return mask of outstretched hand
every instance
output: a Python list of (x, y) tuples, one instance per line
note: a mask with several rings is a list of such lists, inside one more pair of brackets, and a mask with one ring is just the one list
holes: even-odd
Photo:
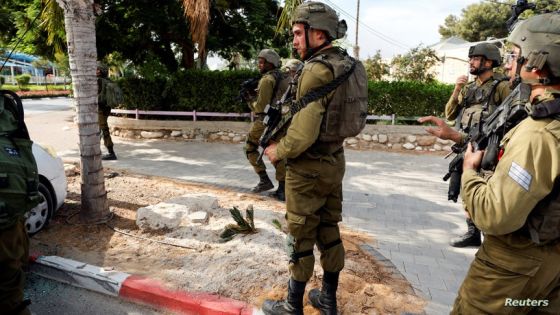
[(418, 122), (423, 123), (431, 123), (436, 125), (436, 127), (430, 127), (426, 128), (427, 132), (439, 138), (446, 140), (451, 140), (455, 142), (461, 142), (461, 135), (459, 132), (448, 126), (444, 120), (433, 116), (426, 116), (418, 119)]

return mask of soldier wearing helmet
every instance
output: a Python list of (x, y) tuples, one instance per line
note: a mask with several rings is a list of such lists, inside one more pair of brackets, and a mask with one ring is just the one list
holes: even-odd
[[(271, 190), (274, 186), (267, 174), (265, 165), (262, 160), (258, 161), (259, 154), (258, 150), (259, 144), (259, 140), (265, 128), (263, 121), (265, 114), (265, 107), (269, 104), (274, 104), (283, 94), (288, 86), (289, 79), (280, 70), (281, 62), (280, 57), (273, 49), (262, 49), (258, 55), (258, 67), (259, 71), (262, 75), (257, 88), (257, 100), (249, 105), (256, 118), (249, 130), (244, 150), (247, 158), (259, 177), (259, 183), (251, 190), (256, 193)], [(272, 195), (283, 202), (285, 199), (284, 187), (285, 175), (285, 161), (281, 160), (274, 164), (276, 171), (276, 178), (279, 183), (277, 189)]]
[(299, 61), (301, 60), (294, 59), (290, 59), (286, 64), (284, 67), (285, 71), (287, 71), (292, 78), (295, 78), (297, 71), (301, 68), (303, 68), (303, 62)]
[(534, 16), (516, 26), (507, 40), (514, 45), (512, 52), (508, 55), (506, 67), (515, 83), (530, 85), (531, 92), (527, 106), (529, 116), (508, 132), (500, 144), (502, 155), (491, 178), (486, 180), (477, 173), (484, 151), (473, 152), (471, 144), (465, 153), (462, 178), (462, 195), (466, 208), (474, 222), (486, 235), (461, 287), (451, 314), (558, 314), (560, 305), (560, 12)]
[[(493, 68), (500, 66), (502, 59), (498, 47), (491, 43), (480, 43), (471, 47), (468, 54), (469, 60), (469, 73), (476, 76), (474, 81), (467, 83), (467, 76), (464, 75), (457, 78), (455, 88), (445, 108), (445, 112), (447, 120), (456, 120), (456, 128), (461, 132), (468, 133), (469, 128), (479, 123), (481, 118), (492, 113), (496, 107), (508, 96), (511, 91), (508, 82), (504, 76), (493, 72)], [(456, 247), (479, 246), (481, 242), (481, 234), (479, 229), (474, 225), (472, 220), (467, 216), (466, 220), (468, 229), (465, 234), (450, 241), (450, 245)]]
[[(290, 275), (287, 299), (282, 301), (266, 300), (263, 305), (264, 314), (303, 314), (303, 300), (306, 284), (313, 274), (315, 260), (313, 253), (315, 244), (321, 253), (321, 265), (324, 272), (321, 290), (313, 289), (309, 292), (309, 299), (312, 305), (320, 310), (322, 314), (337, 314), (337, 304), (336, 297), (339, 275), (344, 266), (344, 250), (338, 225), (342, 216), (342, 181), (345, 169), (345, 161), (342, 141), (326, 141), (321, 137), (323, 120), (328, 105), (333, 99), (336, 91), (307, 104), (294, 115), (290, 126), (285, 136), (276, 143), (270, 144), (264, 152), (271, 161), (287, 158), (286, 193), (287, 222), (289, 231), (286, 246), (290, 260), (289, 265)], [(293, 44), (295, 51), (305, 63), (298, 80), (296, 100), (300, 101), (310, 90), (324, 86), (333, 81), (341, 63), (347, 56), (346, 52), (331, 45), (332, 40), (343, 38), (346, 31), (346, 22), (339, 20), (337, 13), (324, 3), (311, 1), (303, 3), (296, 8), (292, 21)], [(364, 77), (357, 78), (362, 82), (367, 82), (364, 69)]]

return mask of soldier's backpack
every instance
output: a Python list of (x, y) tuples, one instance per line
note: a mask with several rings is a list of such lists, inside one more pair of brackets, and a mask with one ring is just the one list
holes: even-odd
[(6, 229), (12, 226), (42, 200), (38, 191), (39, 178), (36, 162), (32, 152), (32, 144), (24, 120), (23, 106), (18, 96), (10, 91), (0, 90), (0, 230)]
[(300, 106), (322, 97), (335, 90), (333, 97), (326, 109), (322, 122), (319, 140), (326, 142), (335, 142), (342, 141), (346, 138), (358, 135), (363, 129), (366, 123), (368, 107), (368, 95), (367, 76), (365, 68), (361, 62), (351, 57), (343, 50), (339, 50), (338, 54), (318, 54), (307, 62), (318, 62), (323, 64), (331, 70), (335, 79), (326, 85), (315, 90), (310, 91), (299, 100)]
[(123, 93), (121, 89), (118, 84), (108, 79), (102, 78), (101, 81), (101, 89), (99, 103), (102, 103), (110, 108), (114, 108), (124, 102), (124, 98)]

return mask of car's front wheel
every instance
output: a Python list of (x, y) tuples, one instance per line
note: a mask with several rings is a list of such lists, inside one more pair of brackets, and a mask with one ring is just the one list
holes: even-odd
[(36, 206), (28, 212), (26, 220), (26, 228), (29, 235), (34, 235), (42, 229), (47, 225), (53, 213), (54, 209), (53, 199), (49, 190), (43, 183), (39, 183), (39, 194), (43, 197), (43, 201)]

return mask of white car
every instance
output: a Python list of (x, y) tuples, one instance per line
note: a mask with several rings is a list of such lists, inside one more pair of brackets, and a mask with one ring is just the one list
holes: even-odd
[(38, 232), (46, 226), (54, 214), (63, 204), (67, 194), (67, 181), (63, 163), (60, 157), (58, 157), (53, 149), (43, 147), (33, 142), (32, 150), (38, 167), (39, 179), (39, 192), (43, 197), (44, 200), (27, 214), (26, 223), (26, 228), (29, 234), (32, 235)]

